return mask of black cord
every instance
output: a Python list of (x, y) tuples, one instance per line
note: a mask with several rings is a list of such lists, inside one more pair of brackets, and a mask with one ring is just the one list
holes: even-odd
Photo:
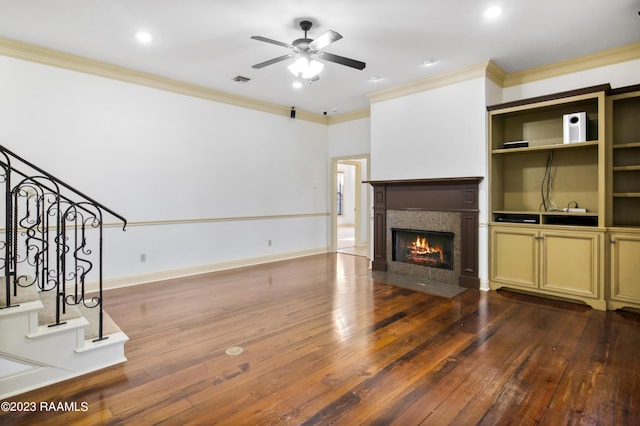
[(549, 202), (551, 190), (551, 170), (553, 155), (551, 151), (547, 158), (545, 172), (541, 185), (541, 189), (542, 205), (545, 211), (548, 211), (550, 207)]

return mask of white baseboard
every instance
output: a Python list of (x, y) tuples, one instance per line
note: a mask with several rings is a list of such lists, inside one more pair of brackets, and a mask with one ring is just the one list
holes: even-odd
[[(103, 290), (120, 288), (185, 277), (226, 270), (291, 259), (330, 252), (327, 246), (319, 248), (277, 254), (210, 264), (155, 272), (144, 274), (104, 280), (103, 285)], [(98, 282), (92, 282), (87, 284), (87, 289), (89, 292), (98, 290)]]
[(489, 281), (485, 279), (481, 279), (480, 282), (480, 286), (479, 290), (484, 291), (490, 291)]

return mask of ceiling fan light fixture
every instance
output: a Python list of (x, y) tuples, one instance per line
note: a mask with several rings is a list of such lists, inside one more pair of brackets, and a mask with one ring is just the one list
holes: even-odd
[(301, 57), (292, 64), (287, 67), (293, 75), (306, 79), (310, 79), (318, 75), (324, 68), (324, 64), (316, 60), (310, 60), (305, 57)]
[(316, 76), (320, 74), (324, 67), (324, 64), (316, 60), (311, 60), (307, 69), (306, 73), (303, 73), (302, 77), (304, 78), (311, 79)]

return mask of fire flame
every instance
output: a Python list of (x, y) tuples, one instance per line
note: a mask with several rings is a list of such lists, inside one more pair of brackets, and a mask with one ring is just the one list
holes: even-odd
[(430, 246), (426, 238), (421, 238), (418, 236), (415, 242), (412, 243), (412, 250), (415, 254), (420, 255), (434, 254), (438, 253), (440, 257), (440, 261), (443, 261), (443, 251), (442, 247), (434, 247)]

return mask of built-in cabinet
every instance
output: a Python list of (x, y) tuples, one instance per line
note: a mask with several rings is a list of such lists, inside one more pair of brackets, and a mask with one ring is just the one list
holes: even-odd
[(608, 282), (609, 292), (607, 304), (609, 309), (628, 307), (640, 308), (640, 85), (613, 90), (608, 98), (607, 109), (607, 139), (610, 143), (609, 148), (608, 181), (610, 182), (608, 206), (611, 212), (608, 237)]
[(604, 232), (579, 231), (568, 229), (550, 229), (546, 227), (524, 227), (499, 225), (491, 227), (491, 287), (495, 289), (502, 287), (531, 291), (542, 294), (579, 300), (597, 309), (603, 310), (607, 307), (604, 298), (605, 293), (603, 285), (604, 262)]
[(614, 309), (626, 307), (640, 307), (640, 232), (609, 232), (609, 239), (610, 249), (609, 256), (610, 262), (609, 267), (610, 277), (610, 291), (607, 303), (609, 309)]
[(611, 222), (607, 225), (617, 227), (640, 227), (640, 85), (632, 88), (615, 90), (608, 100), (608, 120), (610, 124), (607, 132), (610, 142), (610, 159), (611, 203), (610, 208), (612, 213)]
[(612, 91), (608, 85), (603, 85), (489, 107), (489, 163), (490, 255), (489, 276), (491, 289), (508, 288), (580, 301), (600, 310), (625, 307), (640, 308), (640, 86)]

